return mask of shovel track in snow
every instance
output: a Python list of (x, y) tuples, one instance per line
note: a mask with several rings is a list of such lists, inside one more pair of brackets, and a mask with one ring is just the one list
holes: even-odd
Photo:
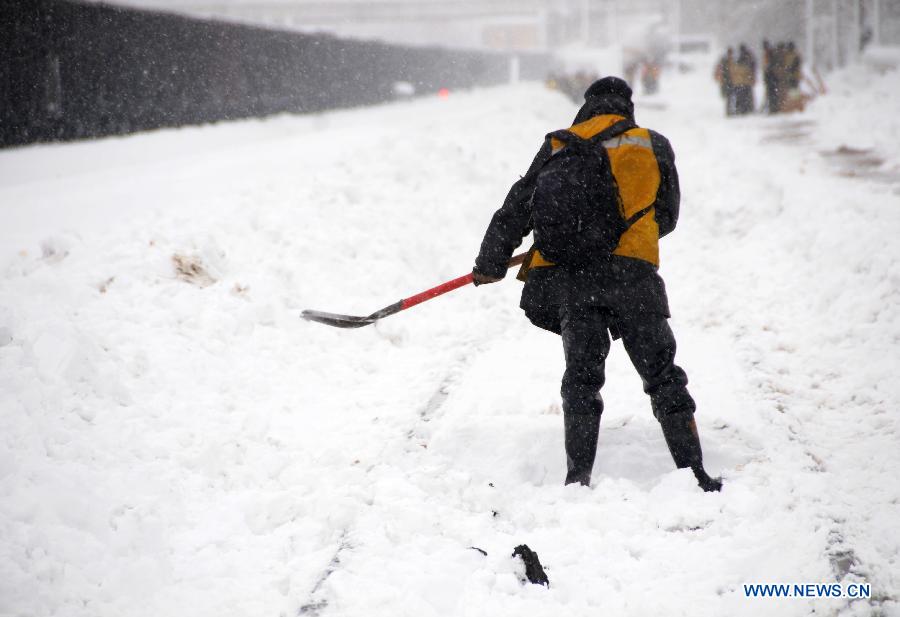
[(459, 384), (470, 367), (474, 358), (484, 351), (483, 345), (473, 345), (469, 342), (462, 345), (471, 348), (463, 357), (452, 364), (439, 384), (427, 401), (420, 409), (415, 423), (406, 433), (407, 439), (419, 438), (421, 447), (427, 448), (428, 440), (421, 434), (419, 430), (423, 424), (431, 423), (442, 416), (442, 408), (449, 397), (454, 387)]
[[(463, 360), (454, 363), (425, 404), (420, 409), (414, 424), (406, 433), (407, 439), (412, 439), (418, 435), (417, 428), (423, 423), (428, 423), (440, 417), (439, 412), (449, 396), (454, 385), (458, 383), (471, 363), (472, 354), (466, 354)], [(353, 548), (349, 540), (349, 529), (345, 529), (341, 534), (337, 548), (332, 558), (316, 580), (305, 602), (298, 610), (298, 615), (316, 617), (322, 615), (329, 605), (329, 600), (324, 591), (324, 585), (334, 572), (341, 567), (341, 556), (349, 549)], [(427, 441), (423, 440), (420, 445), (427, 449)]]
[(302, 605), (298, 611), (297, 615), (306, 615), (314, 617), (321, 615), (322, 611), (328, 607), (329, 601), (323, 591), (323, 586), (332, 574), (340, 567), (341, 563), (340, 559), (343, 552), (352, 547), (348, 539), (349, 530), (344, 530), (341, 535), (339, 540), (338, 547), (332, 557), (325, 569), (321, 572), (309, 594), (307, 602)]

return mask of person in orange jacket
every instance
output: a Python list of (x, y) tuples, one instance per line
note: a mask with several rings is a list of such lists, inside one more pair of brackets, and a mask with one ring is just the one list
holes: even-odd
[(733, 106), (735, 114), (740, 115), (748, 114), (754, 112), (754, 101), (753, 88), (756, 82), (756, 60), (749, 48), (742, 44), (739, 48), (738, 58), (730, 64), (729, 71), (733, 90), (734, 102)]
[[(659, 274), (659, 239), (674, 230), (679, 214), (680, 191), (673, 150), (665, 136), (634, 124), (632, 92), (625, 80), (609, 76), (593, 83), (584, 94), (585, 101), (568, 131), (573, 141), (588, 140), (609, 163), (607, 189), (614, 190), (624, 219), (629, 223), (611, 254), (599, 253), (579, 267), (553, 263), (541, 252), (540, 229), (535, 229), (536, 244), (519, 274), (526, 280), (520, 305), (533, 324), (561, 335), (566, 363), (562, 386), (567, 473), (565, 483), (589, 485), (596, 453), (603, 402), (599, 392), (604, 383), (605, 361), (610, 349), (610, 336), (621, 339), (640, 377), (677, 468), (690, 468), (704, 491), (720, 491), (722, 482), (706, 473), (694, 415), (696, 404), (687, 389), (687, 375), (675, 362), (676, 341), (667, 320), (671, 316), (664, 284)], [(512, 186), (502, 206), (494, 213), (482, 241), (472, 274), (476, 285), (498, 282), (505, 276), (510, 255), (534, 226), (534, 202), (544, 183), (540, 173), (569, 146), (549, 134), (526, 174)], [(579, 198), (579, 185), (569, 185), (569, 197), (559, 194), (558, 198)]]

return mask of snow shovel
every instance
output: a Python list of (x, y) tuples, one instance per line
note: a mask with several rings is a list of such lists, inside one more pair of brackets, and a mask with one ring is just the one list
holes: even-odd
[[(372, 324), (381, 319), (407, 309), (448, 292), (469, 284), (473, 282), (473, 275), (471, 273), (451, 280), (415, 295), (404, 299), (381, 309), (367, 316), (356, 316), (337, 314), (313, 310), (304, 310), (301, 315), (304, 319), (339, 328), (357, 328)], [(522, 253), (511, 258), (507, 267), (512, 267), (523, 263), (528, 253)]]

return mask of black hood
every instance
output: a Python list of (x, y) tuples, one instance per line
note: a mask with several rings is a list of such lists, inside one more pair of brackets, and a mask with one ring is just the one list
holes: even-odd
[(588, 97), (574, 119), (573, 124), (578, 124), (598, 115), (613, 114), (623, 116), (628, 119), (634, 121), (634, 108), (633, 104), (630, 100), (611, 94), (604, 94), (597, 96), (592, 96)]

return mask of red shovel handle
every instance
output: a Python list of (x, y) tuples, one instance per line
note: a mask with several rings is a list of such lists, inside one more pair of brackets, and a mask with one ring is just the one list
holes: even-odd
[[(401, 311), (448, 292), (469, 284), (473, 282), (473, 274), (470, 273), (449, 281), (430, 289), (410, 297), (403, 300)], [(510, 259), (507, 267), (511, 267), (522, 264), (528, 253), (523, 253)]]
[(440, 285), (405, 299), (402, 302), (402, 311), (423, 302), (473, 282), (473, 273), (468, 274), (446, 282)]

